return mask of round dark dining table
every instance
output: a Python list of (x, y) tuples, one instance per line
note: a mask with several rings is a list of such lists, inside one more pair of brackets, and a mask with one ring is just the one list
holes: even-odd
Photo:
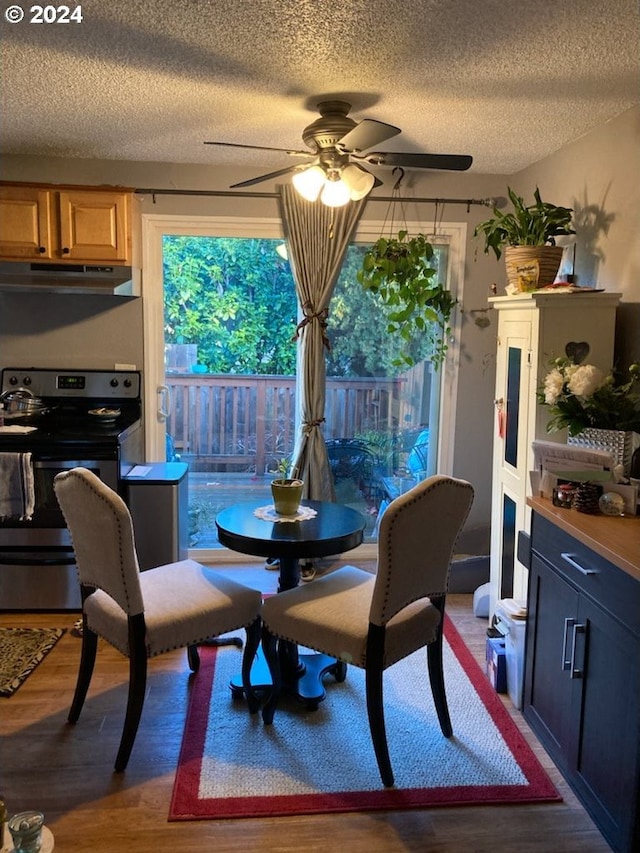
[[(303, 500), (300, 505), (315, 510), (316, 516), (290, 521), (273, 520), (258, 517), (254, 512), (265, 505), (259, 502), (242, 503), (225, 508), (216, 517), (219, 543), (237, 552), (279, 560), (279, 576), (278, 593), (294, 588), (299, 584), (299, 561), (336, 555), (355, 548), (362, 542), (365, 520), (362, 514), (351, 508), (336, 503)], [(325, 696), (322, 678), (329, 671), (340, 681), (346, 676), (346, 665), (324, 654), (299, 654), (294, 644), (280, 642), (280, 652), (283, 680), (289, 691), (293, 693), (311, 709), (315, 709)], [(261, 655), (252, 672), (253, 687), (268, 689), (271, 683), (264, 660)], [(233, 695), (242, 693), (241, 679), (234, 678), (230, 684)]]
[(339, 554), (357, 547), (362, 542), (365, 520), (361, 513), (349, 507), (334, 503), (309, 500), (303, 500), (300, 506), (312, 508), (317, 513), (314, 517), (295, 521), (273, 521), (257, 517), (254, 511), (264, 505), (259, 502), (248, 502), (231, 506), (221, 511), (216, 518), (219, 542), (237, 552), (268, 558), (277, 558), (280, 562), (279, 591), (296, 587), (299, 580), (298, 561), (304, 559), (308, 560)]

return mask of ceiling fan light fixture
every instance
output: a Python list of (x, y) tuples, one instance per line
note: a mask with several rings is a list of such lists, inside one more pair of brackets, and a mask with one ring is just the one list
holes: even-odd
[(285, 175), (293, 175), (293, 184), (298, 193), (308, 201), (314, 202), (324, 193), (324, 204), (346, 204), (343, 191), (333, 188), (324, 189), (326, 182), (338, 182), (341, 176), (349, 191), (349, 198), (354, 201), (364, 199), (375, 186), (382, 183), (366, 169), (349, 161), (352, 157), (371, 165), (418, 169), (464, 171), (471, 167), (473, 158), (469, 155), (371, 151), (372, 147), (400, 133), (400, 128), (372, 119), (367, 119), (357, 122), (350, 117), (351, 104), (341, 100), (323, 100), (316, 105), (321, 116), (303, 130), (302, 137), (308, 150), (299, 151), (294, 149), (220, 141), (206, 141), (205, 144), (283, 153), (293, 156), (314, 157), (313, 163), (287, 167), (233, 184), (232, 189), (247, 187)]
[(341, 178), (349, 190), (351, 200), (356, 201), (360, 200), (367, 196), (374, 186), (375, 182), (375, 178), (371, 173), (354, 163), (350, 163), (343, 168), (341, 172)]
[(302, 197), (311, 202), (316, 201), (326, 182), (326, 176), (324, 171), (319, 165), (314, 165), (303, 171), (295, 173), (292, 178), (292, 182), (296, 190)]
[(321, 202), (327, 206), (332, 207), (340, 207), (346, 205), (349, 201), (351, 197), (349, 187), (339, 178), (337, 179), (327, 179), (321, 193), (320, 198)]

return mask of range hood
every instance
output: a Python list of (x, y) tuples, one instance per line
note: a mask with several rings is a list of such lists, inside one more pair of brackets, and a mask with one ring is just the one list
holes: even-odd
[(128, 266), (102, 264), (68, 264), (13, 262), (0, 262), (0, 290), (4, 291), (64, 293), (69, 294), (91, 294), (121, 296), (139, 296), (139, 271)]

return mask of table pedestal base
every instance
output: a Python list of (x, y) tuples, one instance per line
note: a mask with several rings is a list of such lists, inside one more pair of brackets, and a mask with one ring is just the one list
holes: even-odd
[(347, 665), (325, 654), (313, 653), (299, 655), (299, 664), (302, 672), (297, 681), (292, 684), (285, 682), (282, 688), (287, 692), (292, 693), (311, 710), (316, 710), (320, 702), (324, 700), (326, 693), (323, 681), (323, 677), (327, 674), (332, 674), (337, 682), (345, 681), (347, 670)]
[[(309, 653), (297, 655), (297, 667), (295, 671), (287, 673), (283, 670), (283, 692), (294, 696), (310, 710), (317, 710), (320, 702), (324, 700), (326, 693), (323, 681), (325, 674), (331, 674), (337, 682), (345, 681), (348, 665), (325, 654)], [(269, 670), (262, 649), (259, 649), (251, 671), (251, 682), (255, 691), (259, 693), (267, 693), (271, 688), (272, 682)], [(234, 676), (230, 682), (230, 689), (234, 698), (245, 697), (241, 676)]]

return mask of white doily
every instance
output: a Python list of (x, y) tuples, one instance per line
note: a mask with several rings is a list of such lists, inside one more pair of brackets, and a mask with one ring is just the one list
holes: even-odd
[(282, 515), (276, 512), (273, 504), (254, 509), (254, 515), (261, 519), (272, 522), (287, 522), (300, 521), (315, 517), (317, 515), (317, 511), (311, 507), (301, 506), (294, 515)]

